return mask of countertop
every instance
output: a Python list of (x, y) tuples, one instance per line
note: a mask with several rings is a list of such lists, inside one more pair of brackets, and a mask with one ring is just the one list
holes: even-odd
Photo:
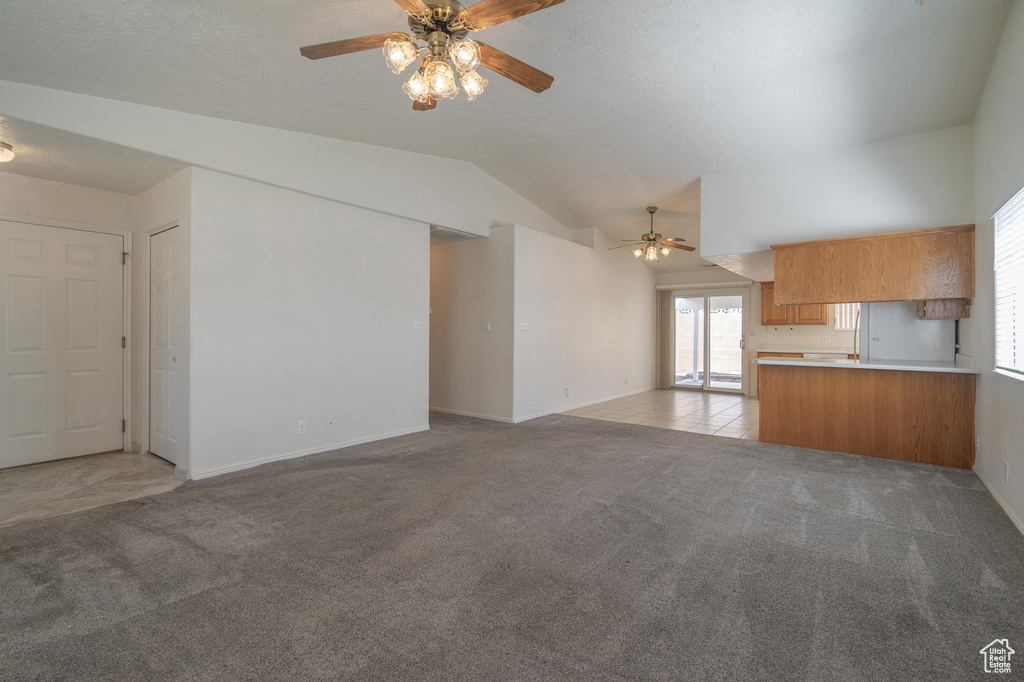
[(829, 347), (811, 346), (796, 346), (776, 344), (766, 344), (761, 347), (754, 349), (755, 352), (763, 352), (806, 353), (821, 353), (844, 354), (853, 354), (853, 349), (833, 346)]
[(808, 367), (823, 367), (884, 370), (930, 372), (980, 374), (980, 370), (973, 367), (958, 366), (952, 361), (867, 360), (835, 359), (813, 359), (766, 357), (754, 360), (759, 365), (774, 365)]

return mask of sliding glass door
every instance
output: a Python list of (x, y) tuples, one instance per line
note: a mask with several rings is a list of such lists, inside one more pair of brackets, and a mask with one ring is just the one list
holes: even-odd
[(745, 392), (745, 368), (746, 362), (744, 329), (745, 325), (746, 289), (720, 289), (716, 290), (682, 291), (674, 293), (673, 318), (673, 385), (680, 388), (735, 392)]

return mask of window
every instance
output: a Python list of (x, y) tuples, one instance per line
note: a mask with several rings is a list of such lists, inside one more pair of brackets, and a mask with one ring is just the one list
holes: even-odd
[(993, 216), (995, 225), (994, 261), (995, 279), (995, 364), (997, 369), (1013, 373), (1024, 379), (1024, 188)]
[(856, 326), (860, 303), (843, 303), (834, 305), (835, 331), (854, 331)]

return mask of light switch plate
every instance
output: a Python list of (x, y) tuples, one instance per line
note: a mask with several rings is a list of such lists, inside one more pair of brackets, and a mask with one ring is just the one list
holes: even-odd
[(422, 329), (423, 328), (422, 321), (418, 320), (414, 320), (413, 325), (413, 329), (418, 330)]
[(482, 330), (487, 332), (491, 331), (491, 329), (490, 322), (483, 322), (481, 326)]
[(520, 330), (523, 331), (527, 331), (528, 329), (528, 323), (526, 322), (521, 322), (520, 325)]

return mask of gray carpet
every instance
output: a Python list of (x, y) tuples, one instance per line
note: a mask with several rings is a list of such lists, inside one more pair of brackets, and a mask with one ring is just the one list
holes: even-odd
[(164, 495), (0, 530), (0, 680), (65, 680), (575, 679), (586, 680), (956, 680), (983, 678), (980, 649), (998, 636), (1024, 653), (1024, 541), (971, 472), (555, 415), (514, 426), (436, 414), (429, 432), (193, 482)]

